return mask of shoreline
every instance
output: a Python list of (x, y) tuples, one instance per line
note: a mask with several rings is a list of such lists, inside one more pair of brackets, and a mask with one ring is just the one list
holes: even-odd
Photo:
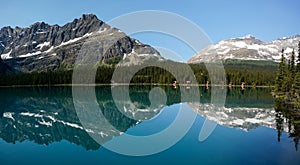
[[(77, 87), (84, 86), (123, 86), (127, 85), (132, 86), (175, 86), (171, 84), (147, 83), (129, 83), (131, 84), (123, 83), (115, 83), (113, 84), (57, 84), (45, 85), (47, 84), (41, 85), (16, 85), (0, 86), (0, 88), (12, 88), (31, 87), (66, 87), (79, 86)], [(176, 87), (180, 86), (185, 87), (196, 87), (194, 86), (202, 87), (206, 87), (206, 84), (177, 84)], [(220, 85), (216, 84), (214, 85), (210, 85), (207, 87), (218, 87), (237, 88), (242, 88), (241, 85), (230, 85), (232, 86), (226, 85)], [(244, 88), (273, 88), (274, 86), (275, 85), (270, 86), (262, 85), (264, 86), (259, 86), (245, 85)]]

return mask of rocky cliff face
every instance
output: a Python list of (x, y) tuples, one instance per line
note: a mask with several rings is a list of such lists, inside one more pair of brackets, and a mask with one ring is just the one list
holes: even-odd
[[(109, 26), (92, 14), (87, 14), (78, 19), (74, 19), (73, 21), (62, 26), (56, 25), (52, 25), (42, 22), (38, 22), (26, 28), (14, 27), (16, 28), (6, 27), (0, 28), (0, 54), (5, 63), (20, 72), (43, 71), (50, 71), (58, 69), (71, 69), (81, 48), (86, 41), (91, 38), (95, 39), (99, 38), (106, 41), (102, 47), (110, 46), (109, 50), (101, 57), (100, 61), (117, 57), (121, 59), (127, 54), (133, 53), (131, 52), (136, 49), (144, 50), (139, 54), (156, 55), (160, 54), (153, 48), (127, 36), (124, 33), (117, 29)], [(116, 38), (122, 38), (110, 45), (104, 45), (109, 44)]]

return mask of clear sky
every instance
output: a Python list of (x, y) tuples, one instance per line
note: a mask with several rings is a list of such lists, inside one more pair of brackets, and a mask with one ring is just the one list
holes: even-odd
[[(135, 11), (146, 10), (161, 10), (176, 13), (191, 20), (203, 29), (208, 35), (214, 43), (224, 39), (239, 37), (251, 34), (264, 41), (270, 41), (282, 37), (300, 34), (300, 0), (209, 0), (205, 1), (199, 0), (151, 0), (147, 1), (141, 0), (90, 0), (86, 1), (82, 0), (8, 0), (1, 2), (0, 19), (0, 27), (7, 26), (17, 26), (26, 27), (38, 21), (43, 21), (52, 24), (57, 24), (62, 25), (73, 20), (74, 18), (78, 18), (85, 13), (91, 13), (96, 14), (98, 18), (104, 21), (108, 21), (120, 15)], [(168, 37), (163, 38), (160, 44), (156, 39), (154, 42), (153, 37), (138, 35), (134, 37), (146, 43), (161, 46), (168, 42)], [(182, 54), (184, 49), (176, 51)], [(185, 54), (191, 53), (186, 51)], [(187, 55), (186, 59), (191, 55)]]

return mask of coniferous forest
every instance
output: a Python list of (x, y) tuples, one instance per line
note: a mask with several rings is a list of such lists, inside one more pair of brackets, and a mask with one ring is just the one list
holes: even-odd
[[(275, 82), (275, 74), (278, 66), (275, 62), (263, 61), (250, 61), (232, 60), (228, 60), (223, 63), (225, 69), (227, 85), (241, 85), (241, 83), (245, 83), (245, 85), (252, 86), (273, 86)], [(73, 70), (65, 70), (61, 69), (61, 70), (45, 72), (34, 72), (22, 74), (0, 74), (0, 86), (23, 85), (45, 85), (68, 84), (72, 84), (72, 78)], [(169, 72), (162, 68), (156, 67), (147, 67), (138, 71), (135, 75), (131, 80), (130, 83), (141, 84), (146, 83), (150, 84), (154, 83), (159, 84), (172, 84), (176, 80), (174, 76)], [(95, 83), (100, 84), (110, 84), (112, 76), (116, 67), (116, 64), (101, 64), (98, 68), (95, 77)], [(205, 84), (210, 78), (207, 70), (204, 64), (188, 64), (194, 73), (196, 79), (198, 84)], [(186, 73), (183, 68), (187, 64), (171, 62), (173, 66), (178, 66), (179, 69), (176, 72), (184, 77)], [(124, 66), (124, 70), (129, 70), (127, 66)], [(185, 76), (185, 80), (192, 79)], [(178, 82), (181, 83), (186, 83), (184, 82)], [(134, 66), (128, 66), (130, 67), (134, 67)]]
[(281, 55), (281, 60), (279, 64), (276, 74), (274, 93), (274, 97), (275, 96), (277, 100), (284, 102), (286, 104), (291, 104), (296, 107), (300, 108), (300, 94), (299, 96), (300, 90), (300, 43), (299, 41), (298, 48), (298, 57), (296, 62), (295, 58), (295, 51), (293, 50), (288, 61), (284, 55), (284, 50), (282, 50)]

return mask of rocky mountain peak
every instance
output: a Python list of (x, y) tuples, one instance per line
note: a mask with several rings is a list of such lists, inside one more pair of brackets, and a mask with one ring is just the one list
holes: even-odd
[(83, 20), (84, 21), (88, 21), (86, 22), (94, 20), (99, 20), (96, 15), (92, 14), (83, 14), (81, 18), (79, 18)]
[[(263, 41), (260, 40), (254, 36), (250, 34), (246, 35), (242, 37), (234, 38), (226, 40), (223, 40), (229, 42), (227, 43), (234, 42), (243, 42), (249, 44), (263, 44)], [(221, 43), (222, 43), (222, 41), (218, 42)]]
[[(129, 37), (119, 30), (111, 27), (100, 20), (93, 14), (84, 14), (79, 19), (75, 19), (71, 22), (67, 23), (63, 26), (55, 25), (50, 25), (44, 22), (37, 22), (28, 27), (24, 28), (16, 27), (17, 28), (3, 27), (0, 31), (0, 54), (3, 61), (13, 68), (21, 72), (42, 71), (46, 71), (60, 69), (71, 69), (82, 46), (88, 38), (98, 38), (104, 41), (102, 46), (111, 46), (111, 50), (107, 51), (99, 60), (103, 60), (111, 58), (116, 58), (121, 59), (125, 56), (129, 55), (135, 49), (138, 57), (145, 57), (152, 54), (156, 56), (152, 57), (159, 57), (159, 53), (148, 45), (144, 45), (136, 40)], [(115, 38), (122, 38), (113, 45)], [(65, 68), (61, 68), (63, 63)]]
[[(28, 28), (39, 29), (46, 29), (44, 28), (51, 26), (49, 25), (44, 22), (37, 22), (33, 24)], [(16, 27), (15, 29), (22, 29), (20, 27)]]

